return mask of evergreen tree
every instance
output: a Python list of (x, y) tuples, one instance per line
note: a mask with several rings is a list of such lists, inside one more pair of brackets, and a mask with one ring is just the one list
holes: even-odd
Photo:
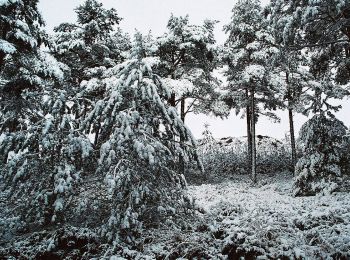
[[(294, 128), (293, 123), (293, 110), (298, 110), (305, 113), (319, 111), (318, 103), (314, 99), (321, 99), (322, 95), (331, 96), (334, 98), (342, 98), (347, 92), (333, 85), (335, 81), (344, 85), (345, 80), (339, 80), (339, 70), (344, 70), (344, 64), (346, 64), (346, 59), (342, 60), (347, 49), (346, 38), (344, 34), (346, 27), (346, 15), (347, 5), (342, 1), (284, 1), (274, 0), (268, 7), (270, 24), (274, 29), (274, 35), (277, 43), (281, 46), (283, 55), (276, 65), (285, 75), (284, 84), (287, 91), (285, 97), (288, 103), (289, 116), (292, 146), (292, 151), (295, 151), (294, 136), (293, 132)], [(313, 108), (302, 109), (307, 104), (312, 104)], [(295, 152), (293, 152), (293, 165), (296, 160)], [(332, 105), (328, 102), (328, 107), (332, 109)], [(346, 73), (341, 72), (342, 76), (346, 76)]]
[(314, 195), (321, 192), (326, 194), (335, 190), (341, 181), (342, 174), (340, 162), (341, 162), (341, 146), (343, 137), (346, 133), (347, 129), (342, 122), (337, 119), (330, 113), (321, 112), (321, 113), (315, 115), (302, 126), (299, 136), (303, 144), (303, 155), (296, 165), (296, 174), (294, 194), (298, 196), (303, 195)]
[[(0, 92), (0, 106), (1, 112), (0, 117), (1, 127), (0, 132), (13, 132), (26, 127), (26, 119), (33, 120), (36, 116), (35, 108), (31, 108), (31, 104), (38, 103), (29, 101), (36, 99), (36, 92), (40, 92), (44, 86), (45, 77), (53, 75), (60, 77), (60, 74), (49, 69), (45, 63), (46, 55), (38, 50), (45, 36), (39, 28), (44, 24), (36, 6), (37, 1), (27, 1), (28, 3), (20, 1), (1, 1), (0, 10), (1, 15), (0, 20), (0, 67), (1, 71)], [(2, 159), (6, 161), (7, 157)]]
[(53, 44), (52, 48), (55, 55), (58, 59), (68, 65), (71, 69), (72, 82), (80, 83), (82, 80), (86, 79), (85, 70), (89, 68), (99, 67), (103, 66), (110, 67), (125, 59), (122, 52), (129, 47), (125, 38), (121, 31), (114, 32), (114, 26), (118, 25), (121, 19), (113, 8), (109, 10), (105, 9), (97, 0), (86, 0), (84, 3), (76, 8), (77, 20), (76, 24), (63, 23), (54, 29), (56, 33), (53, 39)]
[[(182, 194), (186, 184), (183, 175), (175, 174), (176, 159), (180, 155), (186, 160), (195, 157), (194, 148), (195, 142), (190, 132), (184, 125), (175, 108), (168, 105), (167, 101), (170, 97), (170, 91), (163, 83), (161, 78), (152, 72), (152, 67), (157, 66), (159, 59), (152, 57), (145, 57), (144, 53), (148, 52), (142, 36), (137, 32), (130, 58), (126, 61), (105, 71), (100, 79), (94, 78), (87, 82), (82, 82), (82, 86), (89, 86), (86, 91), (95, 86), (103, 86), (105, 90), (103, 98), (97, 101), (87, 115), (83, 125), (84, 129), (91, 129), (92, 124), (99, 122), (101, 126), (101, 134), (98, 141), (102, 143), (98, 163), (97, 174), (104, 175), (111, 194), (111, 216), (105, 229), (111, 240), (116, 238), (112, 235), (116, 233), (125, 236), (130, 243), (142, 229), (142, 224), (146, 225), (155, 224), (160, 217), (172, 215), (186, 208), (188, 199)], [(185, 142), (180, 146), (180, 140)]]
[[(213, 30), (216, 21), (205, 20), (203, 25), (193, 25), (189, 23), (189, 17), (176, 17), (172, 15), (169, 20), (167, 26), (168, 32), (157, 40), (158, 48), (155, 54), (160, 58), (161, 62), (158, 69), (158, 74), (165, 78), (165, 84), (171, 89), (172, 93), (169, 102), (174, 107), (180, 104), (180, 117), (184, 123), (186, 115), (194, 109), (195, 111), (209, 109), (216, 95), (214, 89), (218, 84), (218, 80), (211, 74), (216, 65), (216, 51), (214, 46), (215, 42)], [(183, 174), (185, 169), (185, 164), (180, 156), (180, 173)]]
[[(71, 74), (67, 81), (67, 88), (68, 94), (75, 98), (71, 109), (77, 119), (85, 116), (86, 112), (94, 101), (99, 99), (103, 94), (103, 89), (96, 87), (94, 91), (90, 91), (90, 96), (76, 96), (83, 91), (79, 84), (84, 80), (89, 80), (92, 73), (96, 78), (96, 70), (100, 74), (105, 70), (114, 66), (126, 59), (130, 48), (130, 40), (127, 34), (125, 34), (119, 29), (115, 29), (121, 19), (114, 8), (108, 10), (104, 8), (102, 4), (95, 0), (87, 0), (75, 9), (77, 16), (77, 22), (73, 24), (64, 23), (55, 28), (55, 33), (52, 44), (51, 50), (57, 59), (70, 67)], [(101, 126), (97, 124), (92, 125), (95, 137), (94, 146), (98, 146), (97, 141)], [(76, 121), (79, 125), (80, 120)]]
[(64, 198), (72, 189), (75, 183), (80, 177), (80, 173), (83, 169), (83, 163), (78, 157), (86, 158), (90, 152), (88, 140), (72, 128), (73, 125), (69, 116), (66, 112), (66, 94), (62, 89), (64, 74), (67, 68), (39, 48), (41, 43), (46, 40), (46, 35), (39, 30), (42, 23), (41, 17), (37, 9), (37, 1), (6, 1), (1, 4), (2, 21), (1, 28), (2, 32), (1, 47), (6, 46), (1, 66), (1, 75), (0, 104), (1, 108), (0, 119), (0, 154), (2, 159), (0, 172), (6, 183), (6, 188), (11, 191), (8, 203), (17, 205), (16, 211), (12, 213), (15, 217), (19, 216), (26, 220), (27, 225), (34, 223), (46, 224), (56, 220), (63, 220)]
[(252, 176), (254, 183), (256, 180), (256, 163), (255, 126), (258, 115), (265, 115), (274, 119), (278, 119), (273, 113), (264, 110), (274, 110), (281, 105), (279, 101), (279, 86), (275, 84), (274, 76), (269, 68), (269, 62), (274, 55), (278, 54), (278, 49), (273, 46), (274, 40), (268, 29), (267, 24), (262, 14), (262, 10), (259, 1), (253, 0), (240, 0), (234, 7), (232, 11), (232, 21), (224, 28), (229, 37), (226, 42), (223, 56), (223, 60), (227, 67), (226, 75), (228, 79), (228, 92), (224, 98), (231, 107), (235, 108), (238, 114), (241, 110), (245, 110), (247, 121), (248, 151), (249, 165), (251, 165)]
[(324, 72), (334, 70), (333, 78), (339, 83), (344, 85), (348, 84), (350, 77), (349, 63), (350, 53), (350, 4), (348, 1), (338, 0), (304, 1), (296, 0), (272, 0), (271, 3), (273, 18), (280, 31), (283, 38), (284, 44), (294, 48), (301, 48), (306, 47), (313, 51), (313, 69)]
[(286, 105), (284, 105), (288, 112), (289, 124), (290, 140), (292, 155), (292, 168), (294, 173), (295, 166), (297, 161), (296, 142), (295, 140), (294, 113), (302, 113), (307, 114), (307, 109), (305, 109), (305, 105), (310, 102), (307, 99), (312, 97), (308, 94), (315, 87), (319, 86), (319, 83), (312, 74), (308, 66), (309, 63), (308, 58), (302, 51), (292, 51), (281, 44), (279, 47), (279, 55), (273, 60), (273, 69), (277, 77), (275, 77), (276, 85), (280, 85), (280, 90), (282, 94), (282, 98)]

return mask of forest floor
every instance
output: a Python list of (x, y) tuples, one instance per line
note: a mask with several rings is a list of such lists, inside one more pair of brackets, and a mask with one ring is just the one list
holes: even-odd
[(213, 184), (189, 185), (188, 189), (190, 194), (196, 199), (198, 210), (191, 224), (187, 223), (178, 228), (166, 230), (152, 234), (152, 242), (144, 247), (146, 255), (169, 259), (238, 259), (243, 256), (247, 259), (350, 259), (350, 194), (340, 192), (325, 196), (297, 197), (292, 197), (292, 188), (293, 180), (290, 172), (274, 175), (261, 175), (259, 184), (253, 186), (248, 176), (240, 175), (234, 176)]
[[(253, 185), (249, 177), (245, 175), (209, 176), (198, 175), (189, 177), (188, 193), (196, 200), (196, 211), (194, 215), (180, 215), (171, 223), (162, 223), (160, 228), (148, 230), (142, 235), (140, 246), (132, 249), (122, 245), (115, 245), (119, 256), (113, 256), (109, 259), (228, 259), (275, 259), (350, 259), (350, 192), (338, 192), (330, 195), (306, 197), (292, 197), (293, 180), (290, 173), (259, 175), (259, 184)], [(44, 232), (40, 235), (35, 235), (29, 240), (15, 244), (20, 252), (25, 247), (32, 247), (34, 242), (41, 237), (48, 237), (49, 232)], [(81, 229), (77, 230), (85, 240), (89, 233)], [(50, 239), (37, 244), (46, 249)], [(53, 259), (43, 255), (40, 259)], [(91, 259), (91, 257), (68, 259)], [(72, 233), (68, 228), (67, 237)], [(101, 259), (95, 254), (96, 259)]]

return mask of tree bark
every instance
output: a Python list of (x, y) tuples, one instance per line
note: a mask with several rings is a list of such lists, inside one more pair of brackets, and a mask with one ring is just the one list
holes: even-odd
[(100, 123), (98, 123), (95, 135), (94, 142), (94, 147), (96, 148), (98, 143), (99, 135), (99, 134), (101, 127)]
[(255, 103), (254, 90), (252, 90), (251, 95), (251, 126), (252, 144), (252, 162), (251, 167), (252, 179), (255, 184), (257, 182), (256, 169), (256, 150), (255, 125)]
[(180, 111), (180, 115), (181, 119), (183, 122), (184, 124), (185, 120), (185, 97), (183, 97), (181, 98), (181, 102), (180, 107), (181, 105)]
[[(251, 126), (251, 114), (250, 107), (251, 106), (247, 105), (246, 110), (247, 132), (247, 144), (248, 148), (247, 152), (247, 163), (249, 173), (251, 171), (252, 159), (252, 143)], [(247, 88), (246, 93), (246, 99), (249, 100), (249, 92)]]
[[(180, 117), (183, 123), (185, 122), (185, 99), (183, 95), (180, 102)], [(184, 174), (185, 172), (185, 162), (183, 156), (180, 156), (179, 161), (179, 172), (180, 174)], [(184, 138), (181, 134), (180, 136), (180, 143), (182, 148), (184, 148)]]
[(175, 93), (172, 93), (170, 98), (169, 103), (172, 107), (175, 107), (176, 105), (176, 98)]
[(287, 86), (288, 106), (289, 122), (290, 132), (290, 136), (292, 155), (292, 164), (293, 176), (295, 172), (295, 167), (297, 159), (296, 152), (295, 134), (294, 125), (294, 121), (293, 110), (291, 106), (292, 100), (292, 96), (289, 84), (289, 74), (290, 73), (286, 72), (286, 80)]
[(295, 134), (294, 126), (293, 111), (290, 107), (288, 110), (289, 114), (289, 118), (290, 134), (291, 145), (292, 155), (292, 166), (293, 174), (294, 176), (296, 162), (297, 160), (296, 151)]

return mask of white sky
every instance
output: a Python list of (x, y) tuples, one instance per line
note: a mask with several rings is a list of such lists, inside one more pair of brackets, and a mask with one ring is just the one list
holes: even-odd
[[(115, 8), (119, 14), (123, 19), (120, 25), (121, 28), (132, 35), (135, 29), (143, 33), (147, 33), (151, 30), (153, 35), (158, 36), (164, 33), (166, 29), (166, 25), (171, 13), (177, 16), (189, 14), (191, 23), (200, 24), (207, 18), (221, 21), (217, 25), (215, 31), (217, 42), (222, 44), (225, 40), (225, 35), (222, 30), (222, 27), (229, 22), (231, 15), (231, 10), (235, 2), (234, 0), (100, 0), (104, 5), (105, 8)], [(204, 115), (196, 115), (192, 114), (187, 116), (186, 123), (192, 131), (195, 137), (200, 137), (204, 129), (204, 123), (208, 122), (215, 137), (236, 136), (246, 135), (246, 129), (245, 120), (232, 113), (230, 117), (224, 120)], [(39, 0), (39, 8), (46, 22), (48, 32), (51, 32), (53, 28), (63, 22), (75, 22), (76, 17), (73, 9), (85, 1), (83, 0)], [(259, 119), (257, 126), (257, 134), (266, 135), (283, 139), (289, 128), (288, 121), (288, 115), (286, 111), (278, 111), (278, 114), (281, 118), (281, 123), (274, 123), (264, 118)], [(342, 102), (344, 108), (336, 115), (341, 120), (348, 126), (350, 125), (350, 104), (349, 99)], [(301, 115), (296, 115), (295, 120), (295, 126), (297, 132), (307, 118)], [(266, 4), (270, 0), (262, 0), (261, 3)]]

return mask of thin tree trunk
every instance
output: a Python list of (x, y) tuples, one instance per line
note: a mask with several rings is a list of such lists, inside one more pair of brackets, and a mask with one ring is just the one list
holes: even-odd
[(5, 55), (6, 57), (5, 53), (0, 52), (0, 69), (1, 69), (4, 63)]
[[(185, 121), (185, 99), (186, 98), (182, 97), (180, 103), (180, 117), (184, 124)], [(180, 156), (179, 161), (179, 172), (180, 174), (184, 174), (185, 172), (185, 164), (183, 156)], [(184, 137), (182, 136), (180, 136), (180, 143), (183, 149), (184, 145)]]
[(290, 107), (288, 110), (289, 114), (289, 118), (290, 134), (291, 145), (292, 155), (292, 166), (293, 174), (294, 176), (296, 162), (297, 160), (296, 151), (295, 134), (294, 126), (293, 111)]
[(296, 161), (297, 160), (296, 153), (295, 134), (294, 125), (294, 121), (293, 110), (291, 106), (292, 98), (291, 92), (289, 84), (289, 74), (290, 73), (286, 72), (286, 81), (288, 90), (287, 94), (288, 96), (288, 108), (289, 120), (290, 132), (290, 136), (292, 155), (292, 166), (293, 174), (294, 176)]
[(256, 152), (255, 127), (255, 103), (254, 90), (252, 90), (251, 97), (251, 126), (252, 144), (252, 163), (251, 167), (252, 177), (253, 182), (255, 183), (257, 182), (256, 169)]
[(175, 93), (172, 93), (170, 98), (169, 103), (172, 107), (175, 107), (176, 105), (176, 98)]
[(185, 99), (186, 98), (182, 97), (181, 102), (180, 115), (181, 119), (183, 122), (184, 124), (185, 120)]
[[(251, 106), (247, 105), (246, 110), (247, 129), (247, 143), (248, 149), (247, 158), (248, 172), (252, 171), (251, 170), (252, 160), (252, 143), (251, 126), (251, 116), (250, 107)], [(246, 95), (247, 101), (249, 98), (249, 93), (247, 89), (246, 91)]]

